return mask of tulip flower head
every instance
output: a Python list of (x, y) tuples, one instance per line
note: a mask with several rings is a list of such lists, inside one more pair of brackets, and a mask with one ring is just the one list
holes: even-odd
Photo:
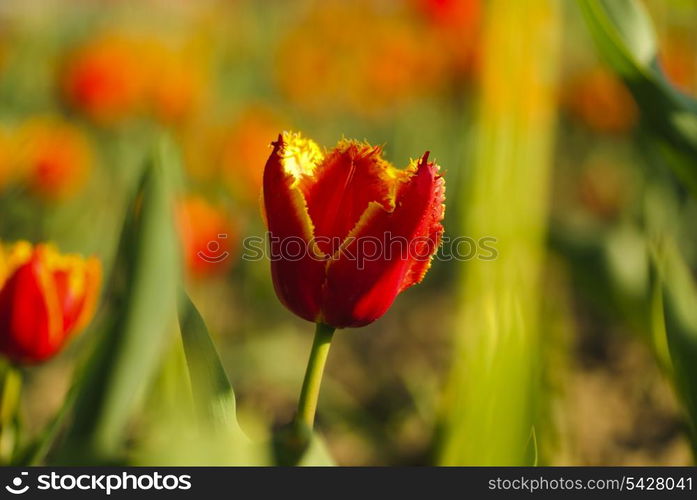
[(61, 255), (50, 245), (41, 244), (34, 247), (25, 241), (9, 246), (0, 246), (0, 352), (15, 363), (37, 363), (48, 359), (58, 353), (68, 340), (83, 329), (92, 318), (96, 303), (101, 279), (101, 266), (96, 258), (85, 259), (77, 255)]
[(428, 161), (428, 153), (404, 170), (397, 169), (381, 158), (381, 148), (345, 139), (325, 155), (313, 141), (291, 133), (283, 133), (278, 139), (265, 167), (263, 189), (265, 215), (270, 236), (272, 278), (278, 298), (293, 312), (304, 319), (337, 328), (365, 326), (382, 316), (401, 292), (422, 280), (440, 243), (443, 227), (445, 185), (437, 164)]

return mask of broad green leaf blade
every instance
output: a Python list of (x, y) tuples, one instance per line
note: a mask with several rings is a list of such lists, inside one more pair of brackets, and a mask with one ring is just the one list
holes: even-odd
[(689, 269), (682, 260), (675, 249), (664, 252), (661, 264), (664, 282), (663, 301), (666, 334), (674, 373), (675, 381), (684, 403), (685, 408), (689, 417), (695, 451), (697, 452), (697, 289)]
[(72, 463), (105, 462), (119, 460), (126, 428), (142, 396), (159, 364), (161, 352), (176, 317), (176, 293), (180, 279), (178, 245), (172, 219), (173, 207), (168, 172), (174, 171), (165, 143), (161, 143), (155, 159), (146, 169), (140, 189), (134, 198), (123, 231), (119, 258), (121, 267), (115, 278), (123, 280), (114, 298), (117, 304), (112, 325), (106, 332), (84, 373), (77, 393), (73, 422), (59, 457), (60, 461)]
[[(186, 293), (181, 291), (179, 303), (179, 320), (185, 355), (188, 367), (194, 401), (200, 421), (213, 430), (221, 429), (220, 436), (231, 436), (230, 446), (239, 446), (242, 452), (257, 459), (259, 454), (251, 444), (239, 426), (236, 416), (235, 394), (204, 321), (196, 307)], [(315, 434), (311, 438), (310, 444), (297, 465), (322, 466), (335, 465), (328, 452), (322, 439)]]
[(633, 94), (641, 111), (644, 127), (679, 179), (697, 196), (697, 101), (681, 93), (668, 82), (657, 61), (657, 45), (650, 18), (637, 0), (577, 0), (592, 36), (601, 55), (625, 82)]
[(308, 448), (298, 463), (299, 466), (308, 466), (312, 467), (321, 466), (335, 466), (336, 464), (331, 456), (323, 439), (316, 433), (312, 437)]
[[(531, 465), (533, 457), (528, 453), (530, 434), (541, 405), (540, 367), (543, 363), (540, 306), (544, 298), (541, 283), (545, 262), (550, 176), (555, 135), (557, 81), (561, 27), (559, 2), (543, 0), (520, 2), (496, 0), (488, 3), (484, 35), (480, 106), (477, 118), (476, 146), (467, 181), (468, 196), (457, 231), (474, 239), (495, 235), (498, 257), (493, 261), (471, 260), (461, 267), (456, 319), (452, 324), (453, 344), (451, 370), (443, 399), (443, 414), (438, 443), (438, 462), (443, 465)], [(514, 80), (516, 85), (501, 85)]]
[(236, 411), (235, 394), (220, 359), (217, 351), (201, 315), (186, 293), (183, 290), (180, 294), (179, 307), (179, 322), (195, 405), (200, 417), (207, 423), (221, 426), (242, 433), (236, 418)]
[(614, 0), (609, 2), (602, 0), (578, 0), (579, 4), (596, 43), (609, 64), (621, 75), (626, 78), (637, 79), (642, 75), (646, 78), (650, 78), (649, 65), (653, 63), (656, 56), (656, 39), (650, 19), (640, 3), (630, 0)]

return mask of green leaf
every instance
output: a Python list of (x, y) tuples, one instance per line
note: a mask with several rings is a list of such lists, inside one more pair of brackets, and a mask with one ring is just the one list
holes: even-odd
[(679, 179), (697, 196), (697, 101), (681, 93), (669, 83), (657, 61), (657, 44), (651, 21), (642, 4), (635, 0), (577, 0), (592, 36), (601, 55), (625, 82), (634, 96), (641, 111), (644, 127)]
[(59, 454), (59, 461), (70, 463), (107, 463), (120, 460), (125, 432), (135, 411), (159, 364), (162, 350), (176, 318), (176, 293), (180, 279), (179, 248), (172, 219), (172, 198), (169, 175), (176, 170), (166, 143), (162, 141), (152, 163), (147, 167), (138, 193), (134, 196), (122, 235), (119, 260), (114, 277), (116, 306), (112, 323), (105, 333), (83, 374), (77, 392), (72, 425), (69, 430), (66, 441)]
[(182, 291), (180, 295), (179, 308), (179, 319), (180, 327), (196, 410), (203, 422), (231, 429), (242, 434), (236, 418), (236, 410), (235, 395), (208, 330), (199, 312), (186, 293)]
[(298, 464), (300, 466), (335, 466), (336, 464), (330, 454), (324, 441), (316, 431), (312, 437), (308, 448), (303, 455)]
[(697, 288), (688, 268), (674, 247), (662, 252), (660, 264), (664, 284), (663, 297), (663, 307), (667, 340), (673, 368), (675, 381), (684, 403), (685, 408), (689, 417), (695, 451), (697, 454)]

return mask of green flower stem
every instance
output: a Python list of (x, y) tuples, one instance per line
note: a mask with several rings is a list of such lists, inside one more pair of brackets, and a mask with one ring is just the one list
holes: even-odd
[(19, 407), (21, 395), (22, 376), (20, 369), (14, 365), (8, 364), (3, 372), (2, 393), (0, 396), (0, 462), (4, 465), (9, 464), (13, 454), (16, 442), (16, 417)]
[(310, 430), (313, 428), (315, 416), (323, 373), (335, 328), (329, 326), (321, 323), (317, 323), (314, 339), (302, 387), (298, 404), (298, 410), (295, 419), (295, 424)]

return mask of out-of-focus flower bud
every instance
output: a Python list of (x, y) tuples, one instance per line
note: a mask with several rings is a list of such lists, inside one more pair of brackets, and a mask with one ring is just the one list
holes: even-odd
[(189, 276), (197, 278), (223, 273), (229, 269), (233, 261), (237, 236), (237, 229), (223, 210), (199, 196), (190, 196), (181, 201), (177, 208), (177, 220), (183, 247), (185, 264)]
[(81, 130), (73, 125), (54, 117), (39, 117), (28, 120), (19, 130), (19, 167), (24, 173), (26, 183), (32, 192), (41, 197), (48, 200), (64, 199), (76, 193), (84, 186), (92, 166), (93, 156), (89, 142)]

